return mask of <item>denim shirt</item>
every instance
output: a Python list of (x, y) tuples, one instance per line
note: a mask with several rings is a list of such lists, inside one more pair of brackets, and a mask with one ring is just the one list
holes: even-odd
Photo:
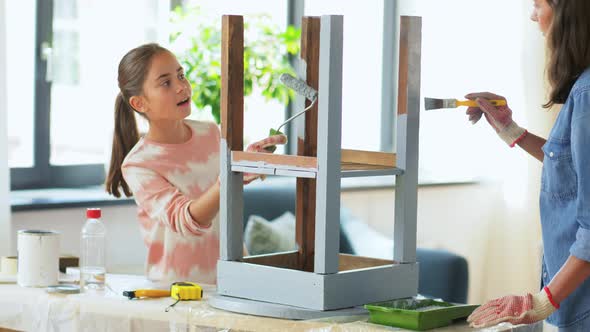
[[(541, 183), (540, 204), (540, 211), (544, 249), (542, 273), (542, 284), (547, 285), (563, 265), (570, 255), (586, 261), (590, 261), (590, 69), (587, 69), (577, 80), (560, 112), (545, 144), (542, 148), (544, 155)], [(590, 315), (590, 278), (582, 284), (566, 299), (561, 303), (561, 307), (546, 320), (550, 323), (564, 328)]]

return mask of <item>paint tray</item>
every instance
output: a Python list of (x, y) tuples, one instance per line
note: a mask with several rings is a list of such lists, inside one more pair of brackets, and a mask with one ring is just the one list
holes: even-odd
[(457, 304), (431, 299), (425, 299), (407, 298), (364, 305), (370, 314), (369, 322), (373, 323), (420, 331), (450, 325), (454, 320), (468, 317), (479, 305), (471, 305)]

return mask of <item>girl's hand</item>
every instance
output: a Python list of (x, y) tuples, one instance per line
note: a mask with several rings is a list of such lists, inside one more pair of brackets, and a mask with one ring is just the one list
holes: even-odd
[(474, 100), (478, 103), (479, 107), (469, 107), (465, 113), (469, 116), (469, 120), (474, 124), (478, 122), (484, 114), (487, 121), (494, 129), (503, 141), (504, 140), (511, 148), (522, 139), (526, 135), (527, 131), (516, 124), (512, 118), (512, 110), (507, 106), (509, 105), (496, 107), (491, 104), (488, 100), (507, 100), (503, 97), (489, 92), (484, 92), (480, 93), (472, 93), (465, 96), (468, 99)]
[(279, 144), (283, 145), (287, 143), (287, 137), (282, 134), (273, 135), (268, 137), (264, 139), (253, 143), (248, 146), (246, 150), (248, 152), (256, 152), (271, 153), (265, 148)]
[(523, 296), (507, 296), (497, 299), (488, 302), (476, 309), (467, 319), (471, 327), (478, 328), (493, 326), (503, 322), (508, 322), (514, 325), (523, 324), (529, 324), (546, 319), (560, 306), (553, 304), (547, 286), (545, 289), (535, 295), (527, 294)]
[[(265, 148), (271, 146), (276, 146), (278, 143), (283, 145), (287, 143), (287, 137), (281, 134), (279, 135), (273, 135), (268, 137), (264, 139), (253, 143), (248, 146), (246, 150), (248, 152), (272, 153)], [(244, 173), (244, 179), (243, 183), (248, 184), (260, 177), (262, 181), (265, 179), (265, 175), (258, 174)]]

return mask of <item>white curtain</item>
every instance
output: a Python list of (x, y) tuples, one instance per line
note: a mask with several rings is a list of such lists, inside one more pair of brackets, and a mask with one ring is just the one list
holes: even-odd
[[(514, 164), (504, 177), (500, 177), (501, 191), (501, 204), (492, 217), (488, 226), (489, 239), (485, 254), (487, 262), (479, 296), (482, 301), (507, 294), (539, 291), (542, 247), (539, 206), (539, 197), (541, 170), (542, 164), (518, 148), (518, 155), (526, 155), (524, 159), (520, 157), (513, 159)], [(544, 71), (545, 57), (545, 46), (543, 37), (535, 23), (527, 19), (523, 19), (520, 27), (522, 42), (519, 48), (514, 49), (514, 54), (519, 62), (521, 70), (514, 73), (514, 78), (520, 85), (519, 89), (522, 95), (519, 109), (514, 109), (518, 121), (531, 132), (546, 138), (558, 113), (559, 109), (545, 110), (540, 106), (546, 102), (547, 88)], [(529, 13), (530, 4), (526, 2), (515, 2), (512, 6), (519, 7), (523, 17)]]

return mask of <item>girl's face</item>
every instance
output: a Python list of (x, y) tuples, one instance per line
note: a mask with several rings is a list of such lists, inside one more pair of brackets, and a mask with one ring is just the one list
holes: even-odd
[(151, 59), (151, 63), (149, 71), (143, 86), (144, 95), (130, 98), (139, 98), (134, 101), (138, 104), (133, 106), (133, 100), (131, 100), (133, 107), (139, 111), (146, 114), (150, 121), (167, 120), (181, 120), (191, 114), (191, 86), (184, 75), (184, 71), (174, 55), (168, 52), (160, 52)]
[(532, 21), (537, 22), (542, 33), (545, 35), (548, 31), (552, 21), (553, 15), (553, 8), (549, 5), (548, 0), (533, 0), (533, 9), (530, 17)]

